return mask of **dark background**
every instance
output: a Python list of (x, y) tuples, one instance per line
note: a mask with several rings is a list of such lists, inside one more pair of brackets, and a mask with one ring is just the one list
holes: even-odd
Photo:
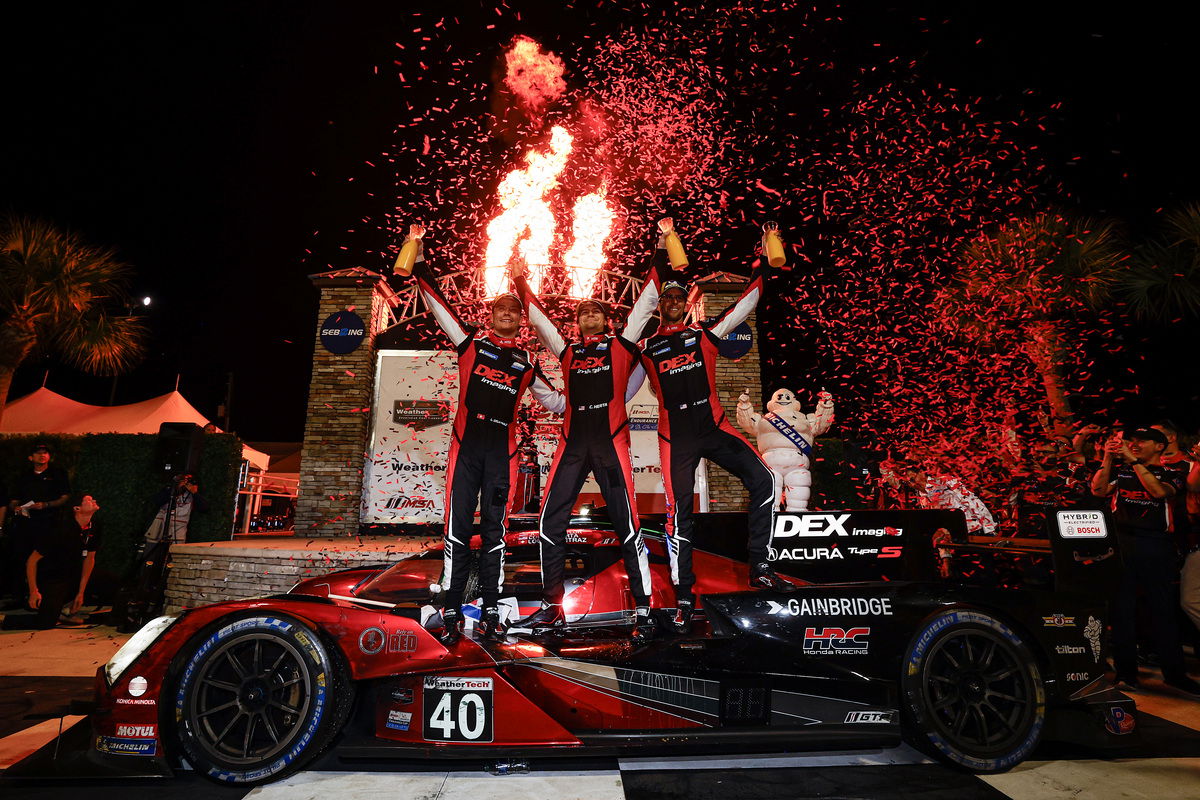
[[(496, 53), (516, 33), (525, 32), (564, 54), (579, 37), (659, 18), (639, 4), (520, 3), (496, 12), (496, 4), (247, 2), (178, 6), (167, 4), (26, 4), (5, 8), (0, 67), (6, 85), (0, 157), (0, 210), (42, 216), (114, 249), (138, 271), (133, 293), (155, 299), (146, 315), (154, 333), (147, 362), (117, 383), (116, 402), (138, 401), (178, 387), (201, 412), (213, 418), (233, 375), (232, 429), (249, 440), (298, 440), (301, 436), (314, 333), (316, 294), (305, 275), (345, 266), (388, 267), (382, 253), (399, 242), (396, 233), (361, 223), (401, 204), (392, 170), (376, 156), (405, 142), (394, 126), (429, 98), (394, 77), (430, 55), (394, 47), (396, 41), (413, 41), (414, 11), (454, 14), (467, 21), (458, 41), (461, 56), (478, 55), (478, 80), (487, 81)], [(1165, 4), (1143, 3), (1109, 10), (1095, 4), (1071, 3), (979, 3), (817, 4), (837, 24), (822, 25), (810, 44), (841, 65), (871, 66), (896, 56), (913, 61), (920, 82), (953, 86), (1009, 117), (1025, 109), (1050, 120), (1042, 152), (1066, 206), (1123, 219), (1135, 236), (1153, 230), (1162, 211), (1200, 198), (1200, 151), (1191, 122), (1200, 75), (1193, 46), (1198, 14)], [(1127, 329), (1148, 362), (1134, 359), (1132, 381), (1143, 385), (1148, 406), (1189, 415), (1197, 384), (1174, 350), (1194, 329)], [(12, 398), (38, 387), (49, 369), (48, 387), (85, 402), (107, 403), (112, 380), (88, 377), (39, 355), (18, 371)], [(835, 83), (830, 83), (827, 102), (837, 103)]]

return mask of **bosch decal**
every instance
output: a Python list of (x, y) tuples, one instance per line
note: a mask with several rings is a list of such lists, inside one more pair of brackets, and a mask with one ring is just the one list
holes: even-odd
[(1106, 538), (1107, 532), (1103, 512), (1097, 511), (1058, 511), (1056, 515), (1057, 526), (1061, 538)]
[(807, 616), (862, 615), (880, 616), (893, 614), (890, 598), (790, 598), (786, 604), (768, 600), (769, 613), (775, 615)]
[(818, 629), (809, 627), (805, 631), (803, 648), (806, 653), (816, 655), (862, 655), (868, 652), (868, 637), (871, 631), (870, 627), (858, 627), (846, 629), (830, 627)]

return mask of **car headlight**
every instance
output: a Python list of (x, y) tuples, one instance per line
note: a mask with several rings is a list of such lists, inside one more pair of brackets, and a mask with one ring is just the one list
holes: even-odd
[(165, 632), (176, 620), (177, 616), (161, 616), (148, 622), (127, 641), (105, 665), (105, 676), (109, 686), (114, 685), (124, 671), (129, 666)]

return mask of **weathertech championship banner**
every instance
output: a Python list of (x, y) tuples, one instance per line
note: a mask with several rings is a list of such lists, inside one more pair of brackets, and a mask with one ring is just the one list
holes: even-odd
[[(364, 468), (364, 486), (360, 517), (363, 524), (414, 524), (443, 522), (446, 470), (458, 385), (457, 359), (452, 351), (384, 350), (378, 353), (371, 444)], [(645, 383), (629, 404), (631, 428), (631, 461), (639, 510), (661, 512), (665, 508), (657, 439), (657, 401)], [(542, 492), (545, 487), (562, 419), (545, 411), (527, 396), (523, 404), (531, 405), (538, 423), (535, 435)], [(560, 363), (542, 354), (539, 364), (554, 386), (562, 387)], [(600, 504), (599, 487), (590, 476), (581, 491), (579, 506)], [(700, 510), (707, 509), (706, 475), (702, 464), (696, 476)]]

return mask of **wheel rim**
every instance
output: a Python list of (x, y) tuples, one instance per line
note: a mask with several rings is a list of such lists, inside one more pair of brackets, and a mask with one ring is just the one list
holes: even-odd
[(922, 674), (922, 683), (931, 720), (939, 734), (958, 749), (978, 755), (1007, 752), (1024, 741), (1038, 713), (1037, 692), (1031, 672), (1017, 649), (996, 633), (985, 630), (963, 630), (950, 633), (937, 642), (931, 650)]
[(269, 634), (249, 634), (228, 642), (214, 652), (197, 675), (188, 707), (190, 721), (200, 746), (213, 758), (232, 765), (254, 764), (270, 759), (288, 746), (299, 731), (308, 711), (312, 696), (311, 674), (298, 649), (289, 642)]

